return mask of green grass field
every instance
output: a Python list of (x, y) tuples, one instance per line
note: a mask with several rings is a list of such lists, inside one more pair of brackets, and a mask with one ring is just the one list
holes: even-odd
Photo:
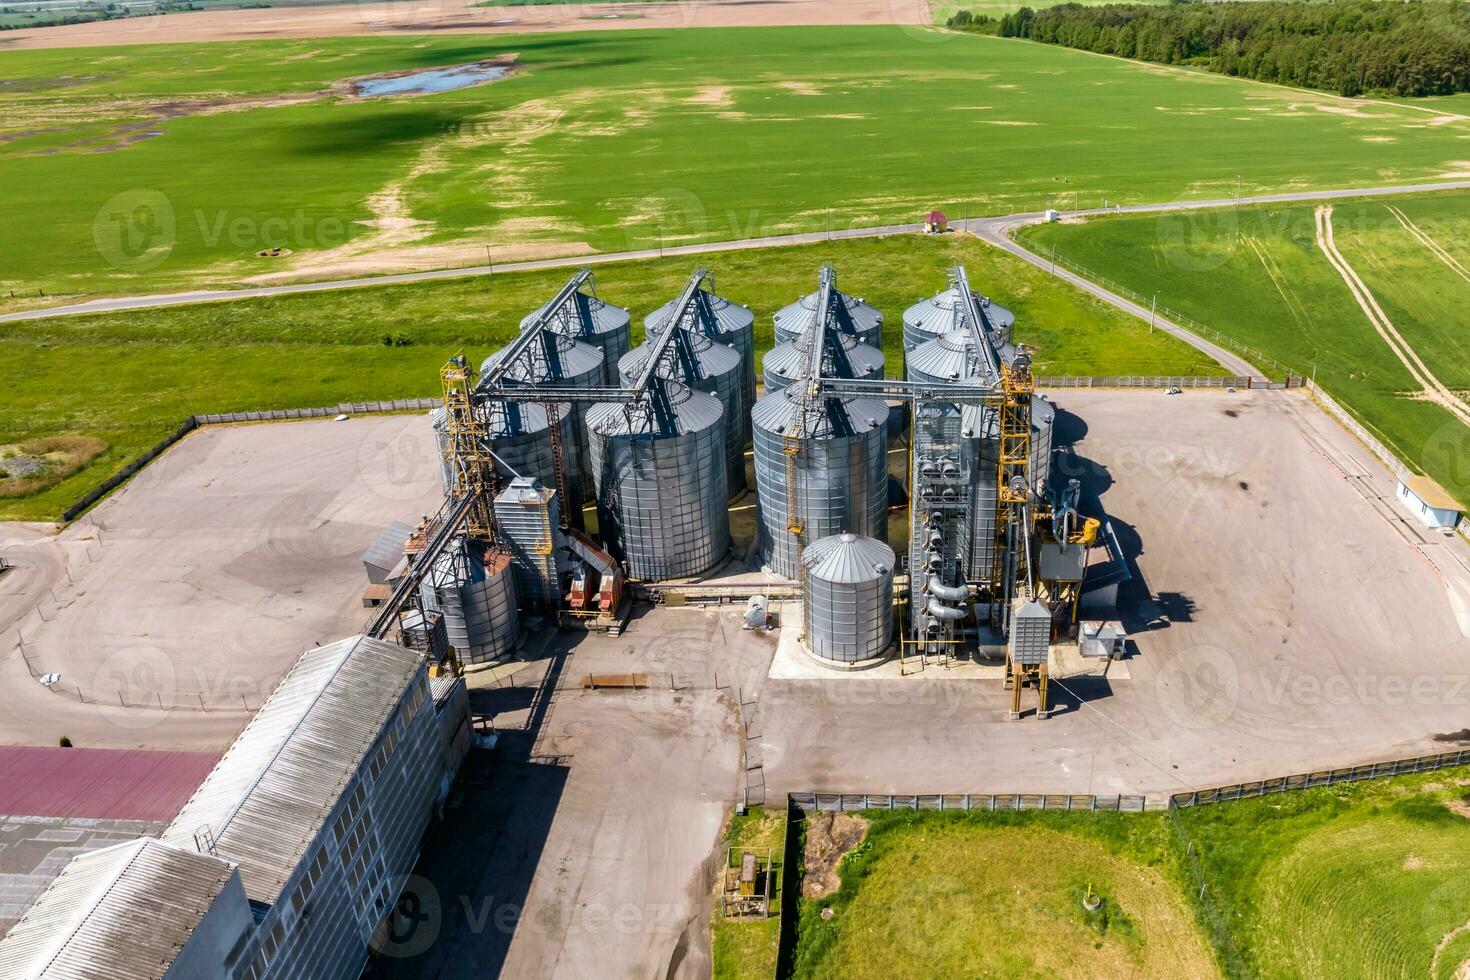
[[(1412, 396), (1418, 387), (1356, 304), (1345, 284), (1315, 243), (1314, 205), (1273, 208), (1226, 209), (1157, 216), (1125, 216), (1028, 228), (1024, 237), (1038, 250), (1056, 254), (1146, 296), (1157, 293), (1158, 302), (1268, 354), (1305, 375), (1316, 371), (1318, 382), (1408, 462), (1430, 474), (1463, 501), (1470, 502), (1470, 431), (1441, 407)], [(1412, 235), (1388, 209), (1393, 205), (1463, 265), (1470, 265), (1470, 194), (1456, 193), (1334, 203), (1333, 226), (1337, 247), (1363, 279), (1395, 326), (1440, 380), (1453, 390), (1470, 391), (1470, 283)]]
[(1470, 773), (1462, 769), (1389, 780), (1351, 784), (1181, 811), (1180, 819), (1198, 851), (1214, 905), (1220, 910), (1244, 960), (1245, 976), (1268, 980), (1383, 980), (1390, 978), (1452, 980), (1470, 968)]
[[(1407, 181), (1465, 171), (1470, 120), (1433, 116), (1389, 103), (1344, 104), (1333, 97), (1105, 58), (1054, 46), (910, 28), (836, 27), (603, 32), (489, 37), (365, 38), (0, 52), (0, 186), (24, 188), (0, 226), (0, 299), (14, 306), (78, 296), (236, 283), (261, 275), (336, 276), (378, 267), (453, 266), (534, 253), (638, 248), (656, 244), (914, 220), (935, 205), (959, 216), (1035, 208), (1062, 194), (1079, 202), (1167, 200), (1243, 192)], [(451, 93), (398, 100), (352, 100), (329, 94), (332, 82), (371, 73), (474, 61), (513, 54), (523, 70), (499, 82)], [(260, 259), (254, 253), (276, 245), (294, 251), (286, 258)]]
[[(556, 291), (568, 271), (545, 271), (112, 314), (25, 321), (6, 326), (0, 336), (0, 371), (7, 379), (6, 397), (0, 404), (0, 445), (53, 434), (102, 437), (111, 448), (85, 470), (38, 496), (0, 501), (0, 519), (49, 519), (192, 413), (313, 406), (382, 398), (431, 396), (439, 392), (438, 367), (461, 346), (478, 360), (514, 336), (520, 318)], [(1016, 337), (1039, 346), (1038, 369), (1045, 373), (1223, 374), (1223, 370), (1193, 349), (1049, 278), (1043, 273), (969, 236), (905, 236), (720, 254), (709, 258), (720, 292), (754, 309), (760, 350), (772, 345), (770, 314), (815, 287), (817, 269), (830, 261), (839, 271), (839, 286), (869, 300), (887, 315), (886, 346), (890, 376), (902, 371), (900, 316), (906, 306), (944, 287), (947, 267), (963, 261), (975, 283), (1017, 313)], [(642, 316), (677, 293), (696, 261), (672, 259), (602, 265), (597, 271), (600, 296), (634, 310), (634, 340), (641, 340)], [(383, 335), (409, 338), (411, 346), (383, 346)]]
[(761, 861), (768, 852), (774, 852), (773, 896), (770, 917), (762, 920), (732, 920), (722, 918), (717, 897), (712, 928), (713, 977), (717, 980), (772, 980), (776, 966), (780, 928), (781, 877), (784, 873), (785, 813), (782, 807), (748, 809), (745, 815), (733, 815), (725, 836), (725, 844), (740, 853), (742, 849), (753, 850)]
[[(802, 898), (793, 977), (863, 980), (934, 976), (1053, 977), (1229, 977), (1245, 980), (1460, 980), (1470, 968), (1470, 770), (1460, 768), (1159, 813), (1113, 814), (868, 811), (868, 835), (839, 864), (840, 889), (825, 898)], [(1080, 900), (1089, 888), (1105, 900), (1098, 913), (1084, 911)], [(1207, 886), (1201, 899), (1189, 854), (1196, 856)]]
[[(868, 837), (841, 863), (841, 888), (828, 898), (803, 899), (794, 974), (796, 978), (866, 980), (918, 977), (1138, 977), (1199, 978), (1219, 976), (1210, 948), (1195, 924), (1164, 817), (1160, 814), (958, 813), (870, 811)], [(1082, 901), (1089, 888), (1104, 901), (1095, 913), (1083, 909)], [(820, 916), (824, 906), (833, 909), (829, 919)]]

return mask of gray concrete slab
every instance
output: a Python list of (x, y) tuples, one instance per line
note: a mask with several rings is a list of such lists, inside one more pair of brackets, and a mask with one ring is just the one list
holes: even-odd
[[(53, 744), (64, 733), (81, 746), (223, 749), (302, 650), (358, 631), (367, 617), (358, 597), (366, 582), (359, 557), (383, 527), (395, 519), (414, 521), (439, 505), (438, 469), (431, 432), (423, 416), (377, 417), (207, 428), (193, 433), (81, 521), (57, 535), (25, 534), (4, 552), (17, 567), (0, 579), (0, 678), (7, 709), (0, 717), (0, 743)], [(44, 690), (34, 677), (59, 672), (57, 692)]]

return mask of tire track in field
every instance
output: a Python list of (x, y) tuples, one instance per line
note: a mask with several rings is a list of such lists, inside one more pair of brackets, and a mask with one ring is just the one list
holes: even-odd
[(1384, 313), (1371, 292), (1335, 246), (1331, 218), (1333, 209), (1330, 204), (1315, 208), (1316, 243), (1346, 284), (1353, 297), (1374, 328), (1421, 387), (1425, 397), (1445, 408), (1464, 424), (1470, 425), (1470, 405), (1437, 379)]
[(1431, 237), (1398, 208), (1392, 205), (1384, 205), (1387, 209), (1405, 229), (1453, 271), (1470, 283), (1470, 272), (1456, 259), (1445, 250)]
[(1306, 326), (1303, 318), (1304, 308), (1299, 309), (1299, 304), (1293, 302), (1292, 297), (1288, 295), (1287, 286), (1279, 269), (1268, 257), (1266, 251), (1255, 236), (1243, 236), (1244, 241), (1255, 253), (1273, 284), (1282, 298), (1288, 310), (1293, 316), (1299, 326)]

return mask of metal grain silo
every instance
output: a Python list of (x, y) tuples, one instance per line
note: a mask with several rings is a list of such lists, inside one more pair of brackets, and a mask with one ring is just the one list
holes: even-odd
[[(627, 403), (599, 403), (588, 410), (586, 422), (596, 471), (599, 526), (611, 553), (625, 563), (630, 577), (643, 580), (662, 580), (698, 576), (723, 560), (729, 549), (727, 470), (723, 407), (718, 397), (671, 381), (653, 380), (649, 388), (658, 390)], [(663, 400), (658, 407), (650, 407), (655, 398)]]
[(420, 586), (420, 595), (425, 609), (442, 614), (449, 643), (465, 667), (487, 665), (507, 655), (516, 645), (518, 630), (517, 601), (509, 556), (504, 552), (460, 535), (441, 553), (428, 570)]
[(806, 570), (803, 603), (804, 644), (815, 657), (841, 665), (851, 665), (884, 657), (893, 640), (893, 577), (896, 557), (892, 549), (882, 541), (845, 532), (817, 540), (804, 549), (801, 561)]
[(977, 345), (976, 334), (967, 329), (960, 329), (925, 341), (908, 352), (905, 361), (906, 374), (909, 381), (937, 384), (960, 383), (977, 380), (993, 380), (997, 378), (998, 356), (993, 347), (982, 351)]
[[(550, 386), (583, 388), (602, 386), (606, 381), (605, 354), (599, 348), (553, 332), (545, 335), (549, 340), (507, 363), (504, 350), (491, 355), (481, 364), (482, 379), (498, 378), (503, 385), (518, 384), (537, 387)], [(567, 473), (569, 495), (575, 491), (575, 496), (563, 502), (563, 506), (579, 508), (593, 493), (592, 475), (587, 462), (587, 446), (583, 419), (587, 403), (562, 403), (560, 413), (571, 439), (563, 438), (564, 467)], [(496, 373), (503, 363), (504, 370)], [(556, 486), (553, 480), (547, 486)]]
[[(754, 315), (747, 307), (739, 305), (702, 287), (696, 292), (691, 309), (684, 310), (678, 318), (680, 325), (733, 348), (740, 354), (742, 362), (741, 405), (737, 423), (739, 427), (741, 446), (748, 445), (751, 439), (749, 412), (754, 403), (755, 361)], [(673, 320), (680, 300), (675, 298), (645, 317), (646, 340), (652, 343)]]
[[(965, 576), (971, 580), (988, 580), (993, 568), (996, 538), (996, 485), (998, 476), (999, 448), (998, 423), (994, 408), (982, 405), (967, 405), (962, 407), (961, 442), (962, 467), (970, 476), (972, 504), (963, 517), (963, 531), (969, 547)], [(1030, 467), (1033, 486), (1045, 500), (1050, 475), (1052, 436), (1055, 419), (1055, 406), (1040, 395), (1033, 395)]]
[[(834, 310), (833, 322), (839, 331), (856, 337), (864, 344), (881, 349), (883, 316), (877, 309), (862, 300), (833, 289)], [(818, 302), (821, 290), (804, 296), (774, 314), (773, 321), (775, 344), (790, 343), (806, 332), (816, 322)]]
[(557, 565), (557, 552), (567, 546), (560, 530), (560, 507), (555, 492), (527, 476), (511, 480), (494, 501), (496, 526), (510, 555), (517, 595), (521, 603), (531, 609), (557, 605), (561, 595), (560, 578)]
[[(908, 308), (903, 315), (903, 344), (906, 355), (924, 341), (947, 334), (962, 325), (964, 304), (958, 288), (951, 287)], [(1000, 337), (1002, 343), (1009, 342), (1015, 317), (1012, 312), (992, 302), (988, 298), (976, 294), (977, 303), (988, 322), (987, 331)]]
[(795, 578), (798, 572), (797, 541), (789, 529), (788, 499), (794, 494), (788, 483), (788, 459), (794, 468), (797, 512), (807, 542), (849, 530), (865, 536), (886, 537), (887, 477), (887, 407), (881, 400), (820, 398), (806, 409), (798, 385), (764, 396), (753, 409), (755, 471), (759, 506), (759, 553), (763, 564), (782, 577)]
[[(566, 296), (550, 317), (549, 326), (551, 330), (601, 350), (603, 354), (603, 383), (613, 387), (617, 384), (616, 366), (618, 361), (631, 347), (630, 312), (626, 309), (613, 306), (588, 293), (578, 291)], [(526, 330), (545, 314), (555, 298), (521, 320), (521, 329)]]
[[(475, 411), (483, 426), (488, 447), (501, 462), (496, 466), (504, 482), (518, 475), (533, 478), (547, 486), (556, 487), (555, 466), (546, 405), (534, 403), (488, 401), (476, 406)], [(441, 458), (441, 475), (446, 491), (452, 487), (452, 475), (443, 460), (447, 439), (444, 408), (429, 412)], [(561, 402), (558, 423), (559, 438), (564, 448), (575, 446), (575, 435), (570, 426), (570, 405)], [(569, 479), (568, 493), (577, 495), (576, 506), (581, 507), (579, 488)]]
[[(732, 347), (717, 342), (704, 335), (681, 329), (679, 336), (684, 339), (666, 352), (656, 372), (658, 376), (716, 396), (720, 400), (723, 410), (727, 472), (727, 492), (733, 497), (746, 487), (745, 458), (741, 427), (730, 423), (737, 419), (742, 408), (743, 361), (740, 354)], [(651, 346), (647, 343), (634, 348), (619, 363), (621, 383), (630, 386), (640, 375), (652, 352)]]
[[(880, 349), (861, 342), (855, 335), (833, 332), (827, 332), (828, 346), (823, 356), (822, 377), (867, 379), (883, 377), (885, 359)], [(810, 348), (818, 332), (810, 331), (797, 337), (793, 342), (781, 344), (765, 354), (762, 363), (765, 387), (768, 394), (786, 387), (801, 376), (809, 358)]]

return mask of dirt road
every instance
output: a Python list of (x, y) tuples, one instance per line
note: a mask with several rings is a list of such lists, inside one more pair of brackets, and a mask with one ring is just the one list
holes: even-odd
[(1470, 404), (1438, 380), (1390, 320), (1366, 285), (1335, 245), (1331, 218), (1333, 209), (1331, 205), (1323, 205), (1315, 209), (1316, 244), (1342, 278), (1366, 317), (1396, 356), (1419, 384), (1426, 398), (1448, 410), (1464, 423), (1470, 426)]

